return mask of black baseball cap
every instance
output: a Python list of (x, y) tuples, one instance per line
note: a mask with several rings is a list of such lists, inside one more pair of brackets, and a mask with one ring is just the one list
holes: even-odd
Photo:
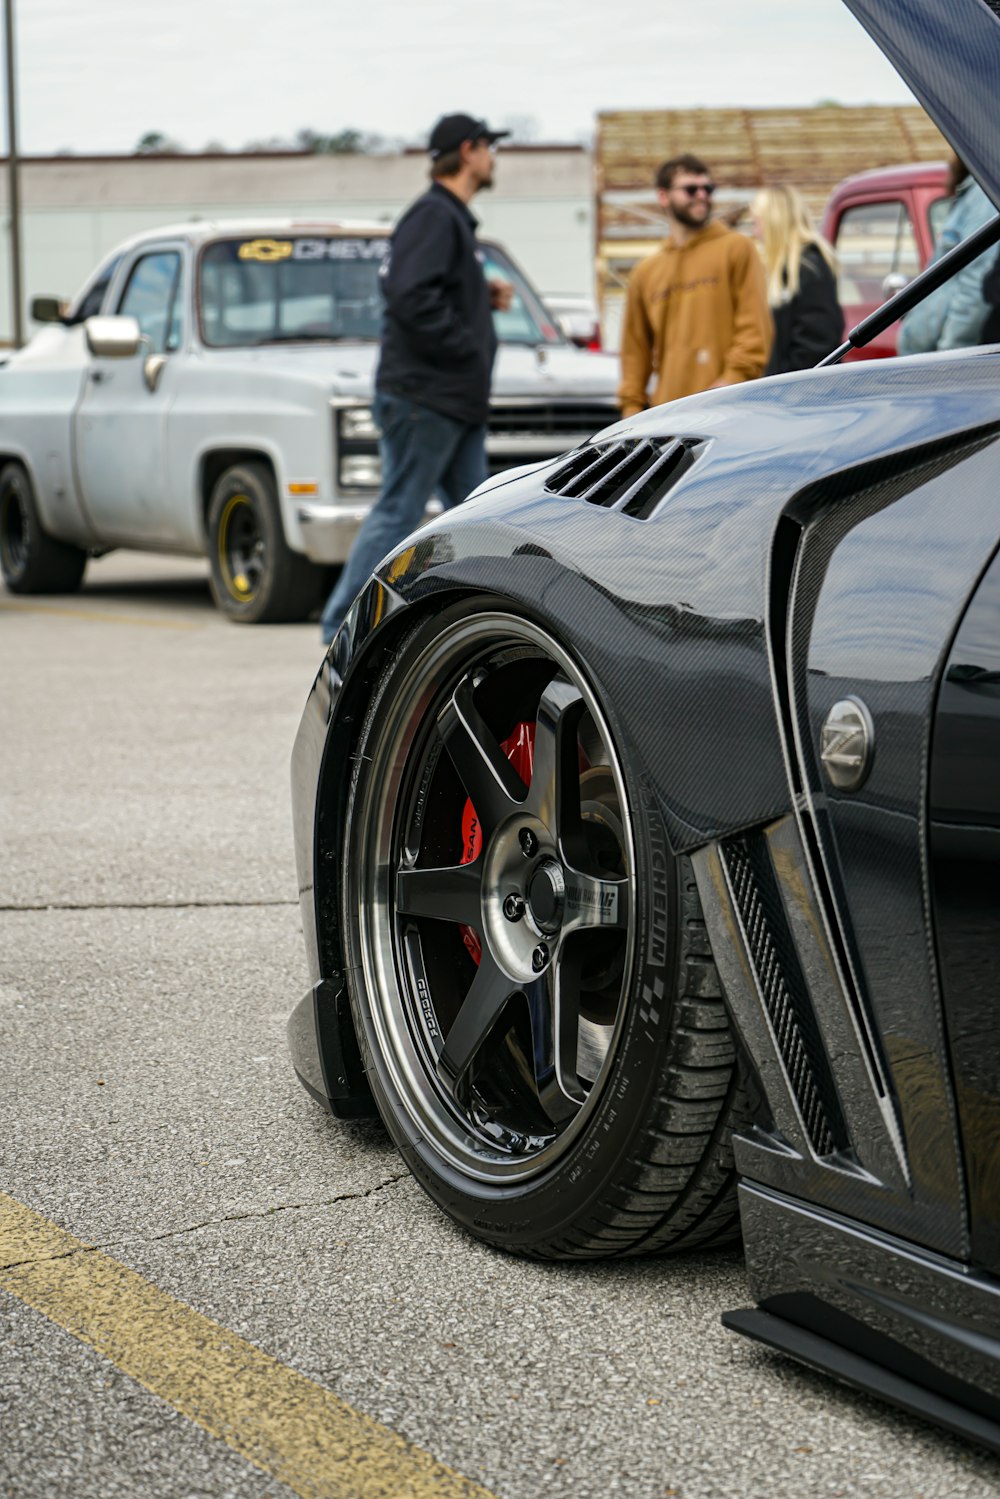
[(484, 139), (492, 144), (510, 134), (509, 130), (491, 130), (485, 120), (461, 112), (444, 116), (438, 120), (430, 135), (428, 149), (433, 160), (459, 148), (463, 142)]

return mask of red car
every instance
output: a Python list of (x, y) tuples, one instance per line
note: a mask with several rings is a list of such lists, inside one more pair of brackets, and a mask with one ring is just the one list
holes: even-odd
[[(840, 297), (847, 329), (853, 327), (909, 281), (928, 263), (950, 205), (948, 171), (943, 161), (881, 168), (845, 179), (832, 193), (825, 210), (821, 232), (837, 250), (840, 263)], [(852, 352), (847, 359), (886, 357), (896, 354), (896, 324), (863, 349)]]

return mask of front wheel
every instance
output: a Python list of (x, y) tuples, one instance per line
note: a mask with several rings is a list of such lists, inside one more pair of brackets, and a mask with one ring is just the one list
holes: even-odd
[(0, 469), (0, 572), (8, 589), (16, 594), (61, 594), (75, 591), (81, 584), (87, 560), (86, 551), (49, 536), (42, 527), (31, 482), (27, 472), (19, 463), (9, 462)]
[(512, 1251), (546, 1258), (574, 1258), (686, 1248), (735, 1236), (737, 1221), (730, 1137), (738, 1096), (733, 1041), (689, 866), (671, 855), (656, 805), (639, 771), (613, 739), (597, 693), (582, 668), (547, 631), (501, 608), (476, 610), (465, 603), (415, 628), (402, 643), (369, 711), (355, 753), (341, 872), (342, 925), (355, 1021), (373, 1092), (388, 1129), (417, 1178), (443, 1209), (478, 1237)]
[(305, 619), (321, 601), (326, 572), (289, 548), (284, 535), (274, 480), (270, 469), (261, 462), (249, 461), (229, 467), (219, 478), (212, 492), (208, 513), (208, 534), (211, 590), (217, 606), (235, 622), (264, 623)]

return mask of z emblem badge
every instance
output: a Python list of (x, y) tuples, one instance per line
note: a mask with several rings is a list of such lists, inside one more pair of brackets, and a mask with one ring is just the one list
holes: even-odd
[(860, 699), (851, 697), (838, 701), (829, 711), (821, 729), (820, 758), (829, 781), (839, 791), (857, 791), (863, 784), (870, 770), (874, 751), (874, 728), (868, 708)]

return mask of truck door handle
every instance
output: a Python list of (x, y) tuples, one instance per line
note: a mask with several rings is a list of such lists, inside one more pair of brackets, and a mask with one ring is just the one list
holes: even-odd
[(90, 373), (90, 378), (93, 383), (101, 383), (105, 378), (105, 372), (99, 369), (93, 369)]

